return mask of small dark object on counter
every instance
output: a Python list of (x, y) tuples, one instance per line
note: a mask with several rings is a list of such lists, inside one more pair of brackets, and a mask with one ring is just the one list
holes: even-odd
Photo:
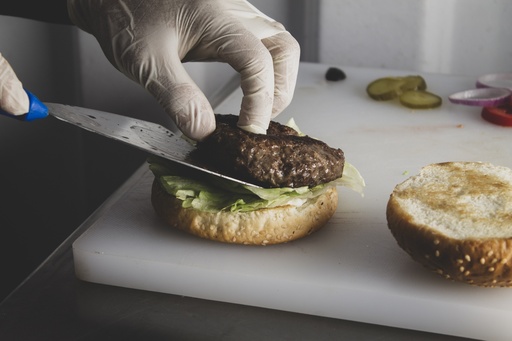
[(330, 67), (327, 71), (325, 75), (326, 80), (331, 81), (338, 81), (343, 80), (346, 78), (346, 74), (340, 69), (335, 67)]
[(332, 181), (342, 176), (345, 160), (343, 150), (329, 147), (326, 143), (308, 136), (300, 136), (293, 128), (271, 121), (266, 135), (250, 133), (237, 127), (238, 116), (216, 114), (217, 129), (209, 136), (197, 144), (196, 156), (202, 160), (210, 167), (220, 172), (267, 188), (274, 187), (289, 187), (314, 186)]

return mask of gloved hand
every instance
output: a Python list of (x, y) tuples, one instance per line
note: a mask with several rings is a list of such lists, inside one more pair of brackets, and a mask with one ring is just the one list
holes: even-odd
[(22, 85), (8, 61), (0, 54), (0, 109), (8, 113), (15, 115), (21, 115), (27, 113), (29, 109), (29, 101), (28, 96), (22, 86)]
[(262, 13), (245, 0), (68, 0), (68, 10), (72, 21), (79, 27), (95, 36), (109, 61), (120, 71), (146, 88), (159, 102), (184, 134), (193, 139), (201, 140), (215, 129), (215, 121), (212, 108), (206, 98), (184, 69), (182, 62), (191, 61), (219, 61), (229, 63), (241, 76), (241, 86), (244, 96), (242, 101), (238, 125), (244, 129), (259, 133), (265, 133), (270, 120), (284, 110), (292, 100), (299, 66), (300, 48), (295, 39), (277, 22)]

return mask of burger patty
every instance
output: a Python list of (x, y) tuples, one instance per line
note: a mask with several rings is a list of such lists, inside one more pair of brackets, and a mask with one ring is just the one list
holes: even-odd
[(342, 150), (329, 147), (326, 143), (307, 136), (300, 136), (294, 129), (272, 121), (266, 135), (251, 133), (237, 127), (238, 116), (216, 114), (216, 128), (214, 132), (198, 144), (197, 154), (209, 167), (226, 175), (233, 177), (265, 187), (289, 187), (314, 186), (332, 181), (342, 176), (344, 164), (344, 155)]

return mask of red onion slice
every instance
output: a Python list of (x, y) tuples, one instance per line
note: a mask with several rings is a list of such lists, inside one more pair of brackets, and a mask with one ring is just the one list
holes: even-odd
[(490, 74), (484, 75), (478, 78), (476, 84), (476, 88), (504, 88), (512, 90), (512, 73), (499, 73), (497, 74)]
[(497, 106), (501, 105), (505, 103), (510, 103), (510, 96), (512, 95), (512, 91), (508, 89), (502, 88), (481, 88), (477, 89), (473, 89), (460, 92), (451, 95), (447, 98), (453, 103), (474, 106), (490, 107)]

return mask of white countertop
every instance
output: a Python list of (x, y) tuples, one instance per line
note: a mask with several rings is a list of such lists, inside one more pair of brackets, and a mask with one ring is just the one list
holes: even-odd
[[(512, 168), (512, 129), (493, 125), (480, 118), (480, 108), (455, 105), (448, 102), (447, 96), (455, 92), (472, 88), (476, 80), (465, 77), (423, 74), (431, 91), (443, 97), (444, 103), (440, 108), (425, 111), (407, 109), (396, 102), (375, 102), (365, 94), (367, 83), (379, 77), (404, 75), (414, 73), (375, 69), (344, 68), (348, 79), (338, 82), (328, 82), (323, 78), (328, 66), (302, 63), (294, 101), (277, 120), (284, 123), (292, 116), (305, 133), (344, 150), (347, 161), (356, 166), (366, 180), (365, 197), (341, 187), (338, 211), (326, 227), (307, 238), (283, 245), (256, 247), (223, 244), (204, 240), (169, 229), (158, 220), (151, 207), (149, 194), (152, 177), (149, 171), (141, 173), (140, 179), (122, 196), (73, 245), (75, 267), (78, 278), (93, 282), (330, 317), (480, 339), (506, 340), (512, 331), (509, 321), (512, 317), (512, 288), (486, 289), (448, 281), (424, 269), (399, 248), (387, 228), (385, 210), (387, 200), (394, 186), (429, 163), (449, 161), (488, 161)], [(222, 113), (237, 113), (242, 93), (238, 89), (215, 109)]]

